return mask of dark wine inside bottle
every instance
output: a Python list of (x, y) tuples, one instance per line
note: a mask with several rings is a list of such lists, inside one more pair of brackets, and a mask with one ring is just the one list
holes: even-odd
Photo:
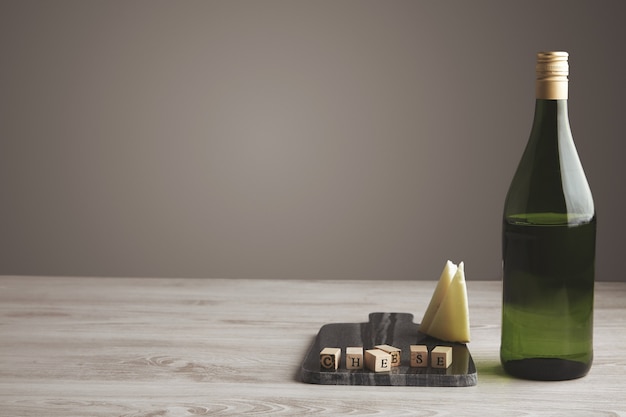
[(504, 369), (512, 375), (527, 379), (556, 380), (572, 379), (584, 376), (591, 366), (593, 351), (593, 304), (596, 224), (595, 217), (588, 221), (579, 222), (564, 214), (544, 213), (524, 216), (512, 216), (504, 221), (503, 247), (504, 263), (502, 333), (501, 357)]

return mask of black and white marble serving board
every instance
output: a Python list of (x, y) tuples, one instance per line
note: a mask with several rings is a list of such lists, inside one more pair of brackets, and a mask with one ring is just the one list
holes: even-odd
[[(366, 385), (389, 386), (438, 386), (455, 387), (472, 386), (477, 384), (477, 370), (466, 344), (444, 342), (419, 332), (419, 325), (413, 322), (413, 315), (408, 313), (370, 313), (368, 323), (333, 323), (322, 326), (310, 348), (302, 364), (300, 375), (302, 382), (329, 385)], [(360, 370), (347, 370), (345, 364), (345, 347), (360, 346), (367, 350), (382, 344), (387, 344), (401, 349), (401, 364), (390, 371), (382, 372), (373, 372), (366, 369)], [(412, 345), (426, 345), (429, 351), (437, 345), (453, 346), (453, 362), (448, 369), (439, 369), (430, 367), (420, 368), (410, 367), (410, 351), (408, 347)], [(335, 371), (323, 370), (320, 365), (320, 351), (326, 347), (342, 348), (342, 354), (339, 369)]]

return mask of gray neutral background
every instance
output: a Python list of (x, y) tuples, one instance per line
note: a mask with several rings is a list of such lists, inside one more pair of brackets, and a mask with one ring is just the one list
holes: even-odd
[(0, 1), (0, 274), (326, 279), (437, 279), (446, 260), (465, 261), (468, 279), (500, 279), (500, 216), (506, 191), (528, 136), (533, 114), (535, 53), (543, 49), (570, 51), (570, 116), (575, 139), (594, 194), (599, 217), (597, 279), (622, 281), (625, 227), (623, 104), (626, 69), (622, 1), (232, 1)]

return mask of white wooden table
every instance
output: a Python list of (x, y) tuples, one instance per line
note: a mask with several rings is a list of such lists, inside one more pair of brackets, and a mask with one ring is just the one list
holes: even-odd
[(435, 286), (435, 281), (318, 281), (30, 277), (0, 277), (0, 417), (37, 416), (133, 416), (260, 415), (264, 416), (299, 415), (516, 416), (520, 415), (563, 416), (626, 416), (626, 283), (596, 283), (595, 358), (590, 374), (581, 379), (563, 382), (534, 382), (513, 379), (503, 374), (498, 359), (501, 283), (468, 280), (472, 338), (469, 346), (478, 370), (478, 386), (458, 388), (336, 386), (304, 384), (296, 376), (308, 347), (323, 324), (337, 322), (366, 322), (370, 312), (409, 312), (419, 321)]

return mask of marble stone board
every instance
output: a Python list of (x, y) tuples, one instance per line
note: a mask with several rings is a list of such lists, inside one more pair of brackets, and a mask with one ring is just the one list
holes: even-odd
[[(419, 332), (419, 325), (413, 322), (413, 315), (408, 313), (377, 313), (369, 314), (369, 323), (333, 323), (322, 326), (302, 363), (300, 374), (302, 382), (315, 384), (334, 385), (410, 386), (434, 386), (457, 387), (472, 386), (477, 384), (477, 373), (475, 365), (466, 344), (444, 342)], [(401, 364), (390, 371), (380, 372), (373, 372), (366, 369), (360, 370), (347, 370), (345, 363), (345, 347), (360, 346), (366, 350), (382, 344), (387, 344), (401, 349)], [(423, 368), (410, 368), (410, 345), (426, 345), (429, 351), (439, 345), (453, 347), (453, 361), (448, 369), (437, 369), (430, 366)], [(342, 352), (338, 370), (325, 370), (320, 365), (320, 351), (326, 347), (341, 348)]]

